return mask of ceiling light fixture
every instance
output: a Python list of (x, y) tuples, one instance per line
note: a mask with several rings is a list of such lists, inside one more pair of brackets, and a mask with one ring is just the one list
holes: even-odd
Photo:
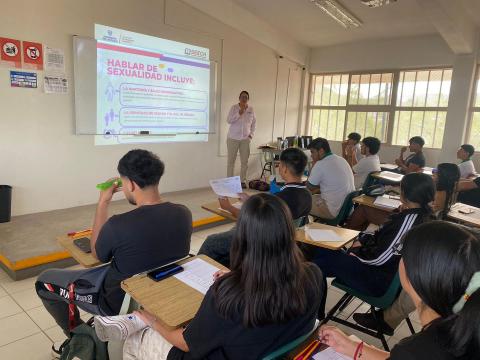
[(331, 17), (341, 25), (346, 28), (350, 28), (354, 27), (357, 28), (362, 25), (361, 21), (353, 15), (335, 0), (309, 0), (313, 3), (319, 8)]
[(362, 3), (370, 7), (378, 7), (392, 3), (398, 1), (396, 0), (361, 0)]

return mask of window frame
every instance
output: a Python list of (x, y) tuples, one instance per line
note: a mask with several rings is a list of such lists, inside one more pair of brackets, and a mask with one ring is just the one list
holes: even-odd
[[(307, 107), (307, 117), (306, 128), (309, 135), (312, 127), (311, 110), (345, 110), (343, 139), (346, 139), (348, 112), (384, 112), (388, 113), (388, 117), (386, 133), (386, 139), (381, 143), (393, 147), (401, 147), (405, 145), (393, 145), (394, 126), (396, 118), (396, 113), (404, 111), (410, 111), (427, 112), (427, 111), (444, 112), (448, 112), (448, 104), (444, 107), (412, 106), (397, 106), (400, 77), (401, 72), (445, 70), (454, 70), (452, 65), (407, 68), (397, 69), (387, 69), (365, 70), (355, 71), (310, 73), (308, 98)], [(352, 80), (352, 76), (370, 74), (379, 74), (392, 73), (392, 86), (389, 105), (349, 104)], [(348, 75), (347, 98), (345, 106), (323, 105), (311, 105), (315, 76), (334, 76), (336, 75)], [(424, 148), (439, 150), (441, 148), (424, 146)], [(338, 140), (333, 140), (327, 139), (331, 141), (340, 141)], [(473, 118), (473, 110), (472, 112), (472, 120)]]
[[(469, 115), (470, 117), (468, 125), (468, 130), (466, 136), (466, 141), (471, 144), (471, 138), (472, 134), (471, 133), (473, 125), (474, 116), (476, 113), (480, 113), (480, 96), (479, 99), (476, 98), (477, 92), (477, 87), (480, 87), (480, 64), (477, 64), (473, 87), (472, 90), (471, 103), (469, 111)], [(479, 100), (478, 106), (475, 106), (476, 99)], [(480, 148), (475, 150), (475, 154), (480, 152)], [(480, 90), (479, 93), (480, 95)]]

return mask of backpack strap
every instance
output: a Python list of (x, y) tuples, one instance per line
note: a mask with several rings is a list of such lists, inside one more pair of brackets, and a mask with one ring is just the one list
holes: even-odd
[(74, 298), (75, 298), (74, 294), (74, 290), (75, 288), (74, 283), (70, 283), (68, 287), (68, 294), (69, 299), (68, 312), (69, 319), (68, 317), (69, 329), (71, 331), (76, 327), (75, 314), (76, 306), (74, 303)]

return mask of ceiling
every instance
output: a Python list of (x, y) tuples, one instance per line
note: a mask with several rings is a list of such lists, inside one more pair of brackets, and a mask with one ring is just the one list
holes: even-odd
[[(438, 33), (435, 26), (430, 22), (417, 2), (422, 0), (403, 0), (378, 8), (370, 8), (364, 5), (358, 0), (337, 0), (364, 24), (359, 28), (345, 29), (326, 14), (319, 9), (309, 0), (232, 0), (237, 4), (254, 14), (276, 28), (289, 35), (304, 45), (311, 47), (318, 47), (364, 40), (394, 38)], [(470, 15), (476, 26), (480, 26), (480, 0), (453, 0), (464, 7)]]

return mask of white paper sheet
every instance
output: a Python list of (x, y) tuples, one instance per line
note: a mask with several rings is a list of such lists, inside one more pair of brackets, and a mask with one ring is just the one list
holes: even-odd
[(318, 360), (351, 360), (353, 359), (349, 357), (336, 352), (333, 348), (329, 347), (324, 350), (320, 352), (319, 352), (313, 356), (313, 359)]
[(386, 164), (380, 164), (380, 167), (388, 170), (394, 170), (398, 168), (398, 165), (385, 163)]
[(344, 240), (343, 238), (338, 235), (335, 231), (331, 230), (327, 230), (310, 228), (306, 228), (306, 232), (309, 237), (312, 241), (326, 241), (339, 242), (343, 242)]
[(394, 181), (401, 181), (404, 175), (388, 171), (382, 171), (380, 174), (380, 176), (386, 179), (390, 179)]
[(241, 185), (240, 178), (238, 175), (233, 177), (223, 178), (220, 179), (210, 180), (210, 185), (212, 189), (218, 196), (225, 197), (232, 197), (237, 198), (239, 193), (243, 192)]
[(45, 50), (45, 55), (44, 59), (45, 65), (45, 73), (50, 74), (60, 74), (64, 76), (65, 72), (65, 58), (64, 51), (61, 49), (46, 47)]
[(401, 201), (400, 200), (392, 199), (382, 196), (380, 196), (375, 199), (374, 204), (378, 206), (387, 208), (392, 209), (396, 209), (401, 205)]
[(52, 94), (67, 94), (68, 90), (68, 81), (65, 77), (57, 76), (44, 76), (44, 89), (45, 93)]
[(183, 271), (173, 276), (175, 277), (189, 286), (204, 294), (207, 292), (210, 287), (214, 282), (213, 277), (214, 273), (220, 269), (201, 259), (196, 259), (181, 265), (184, 269)]

